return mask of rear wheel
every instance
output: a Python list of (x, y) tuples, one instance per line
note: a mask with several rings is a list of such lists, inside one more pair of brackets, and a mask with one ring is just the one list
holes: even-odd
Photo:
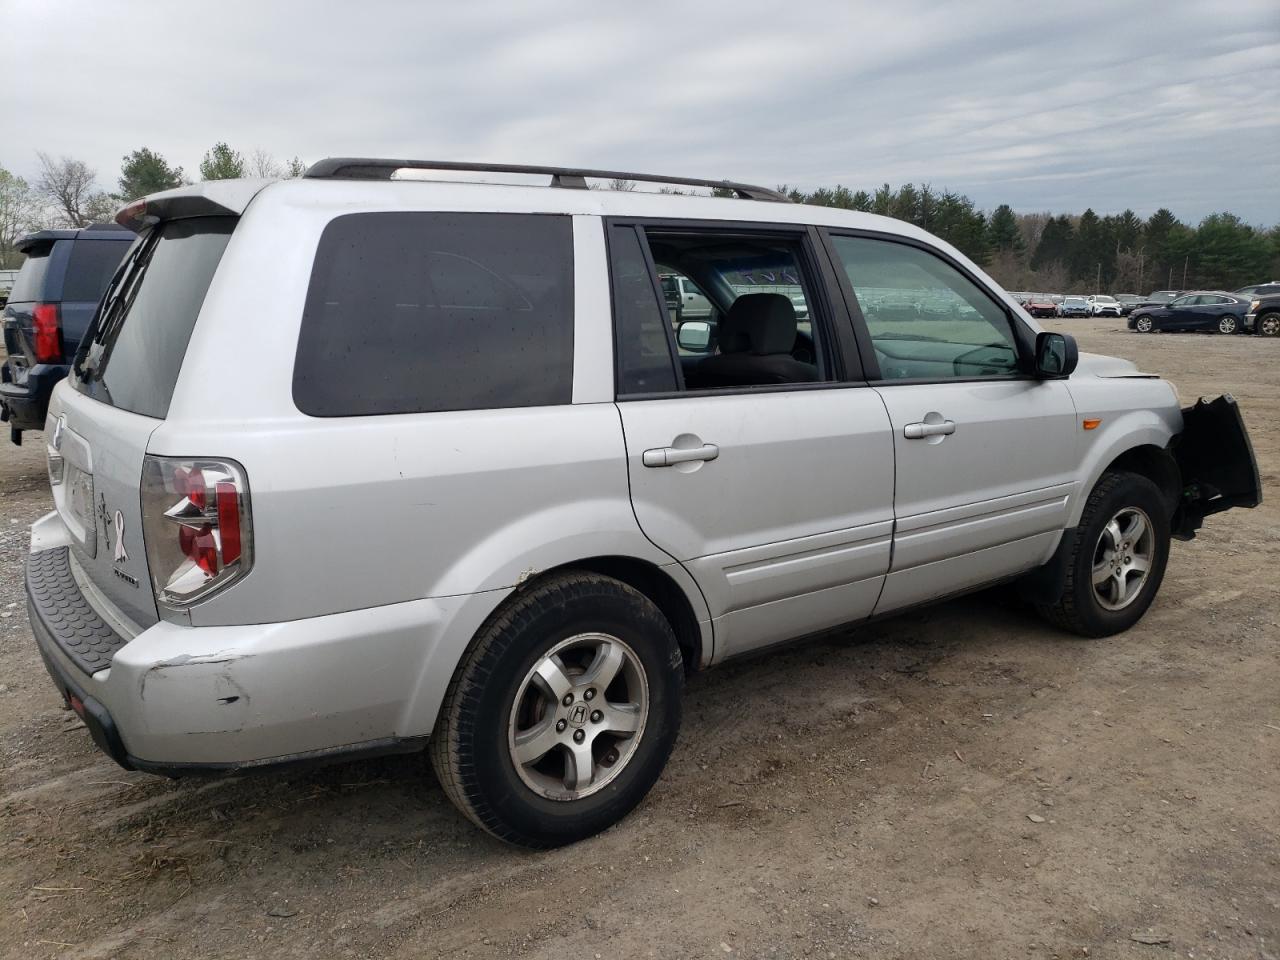
[(1155, 484), (1144, 476), (1126, 472), (1108, 472), (1101, 477), (1090, 495), (1075, 535), (1062, 596), (1056, 604), (1039, 606), (1040, 612), (1054, 624), (1083, 636), (1100, 637), (1122, 632), (1138, 622), (1153, 601), (1163, 577), (1168, 557), (1170, 537), (1168, 508)]
[(1276, 312), (1272, 312), (1263, 314), (1257, 318), (1255, 326), (1256, 331), (1259, 336), (1268, 337), (1273, 337), (1280, 336), (1280, 313)]
[(459, 667), (448, 690), (432, 740), (431, 756), (438, 778), (451, 800), (474, 822), (502, 840), (544, 849), (577, 841), (611, 826), (641, 801), (660, 775), (674, 744), (680, 723), (683, 664), (674, 631), (657, 607), (645, 595), (614, 579), (589, 573), (563, 573), (525, 591), (490, 620)]
[(1238, 322), (1235, 316), (1231, 315), (1224, 315), (1219, 318), (1217, 325), (1217, 331), (1221, 334), (1234, 334), (1238, 328)]
[(1149, 316), (1144, 315), (1136, 318), (1134, 326), (1136, 331), (1140, 333), (1151, 333), (1154, 328), (1153, 319)]

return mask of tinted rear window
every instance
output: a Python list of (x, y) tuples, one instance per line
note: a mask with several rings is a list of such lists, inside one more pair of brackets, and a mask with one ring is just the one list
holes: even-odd
[(167, 221), (151, 231), (135, 246), (117, 284), (111, 290), (82, 341), (71, 378), (74, 388), (112, 406), (150, 417), (165, 418), (193, 327), (210, 283), (235, 224), (233, 217), (209, 217)]
[(37, 301), (42, 299), (45, 280), (52, 250), (52, 244), (50, 246), (30, 251), (20, 269), (9, 296), (11, 302)]
[(121, 241), (81, 239), (74, 241), (63, 286), (61, 300), (95, 302), (101, 298), (115, 270), (130, 247), (130, 242)]
[(572, 220), (562, 215), (396, 212), (346, 215), (329, 223), (320, 240), (304, 310), (294, 371), (293, 396), (300, 411), (313, 416), (349, 416), (563, 404), (571, 401), (573, 338)]

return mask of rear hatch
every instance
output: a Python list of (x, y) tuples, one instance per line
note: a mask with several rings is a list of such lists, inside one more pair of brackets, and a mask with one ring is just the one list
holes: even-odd
[(149, 435), (165, 420), (192, 331), (210, 283), (238, 218), (217, 206), (218, 215), (150, 220), (115, 276), (79, 347), (67, 383), (60, 386), (51, 405), (52, 427), (47, 434), (51, 454), (62, 457), (63, 480), (54, 486), (56, 507), (74, 538), (73, 554), (92, 583), (140, 628), (156, 622), (158, 614), (144, 546), (140, 490)]

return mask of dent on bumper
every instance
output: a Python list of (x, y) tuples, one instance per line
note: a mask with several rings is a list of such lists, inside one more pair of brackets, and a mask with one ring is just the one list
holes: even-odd
[(69, 685), (104, 709), (128, 757), (114, 758), (144, 768), (203, 766), (238, 767), (376, 743), (392, 743), (427, 736), (433, 716), (412, 711), (426, 664), (463, 597), (409, 602), (304, 620), (262, 625), (191, 628), (162, 621), (148, 628), (116, 651), (108, 668), (86, 676), (54, 642), (33, 607), (33, 632), (55, 681), (64, 692)]

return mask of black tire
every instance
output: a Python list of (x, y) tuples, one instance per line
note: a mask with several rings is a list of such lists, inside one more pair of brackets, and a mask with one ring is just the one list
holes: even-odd
[[(1155, 332), (1154, 320), (1149, 315), (1141, 315), (1134, 320), (1134, 330), (1139, 333), (1151, 333)], [(1147, 324), (1146, 329), (1141, 328), (1144, 322)]]
[(1228, 314), (1220, 317), (1215, 326), (1216, 331), (1220, 334), (1227, 335), (1238, 333), (1241, 327), (1239, 320), (1233, 315)]
[[(1107, 472), (1101, 477), (1090, 494), (1076, 531), (1062, 595), (1057, 603), (1036, 605), (1040, 614), (1056, 626), (1085, 637), (1105, 637), (1127, 630), (1141, 619), (1157, 594), (1167, 565), (1170, 540), (1169, 506), (1154, 483), (1145, 476), (1127, 472)], [(1151, 521), (1153, 539), (1151, 565), (1146, 579), (1132, 601), (1122, 609), (1113, 610), (1105, 608), (1096, 593), (1092, 580), (1096, 550), (1108, 522), (1125, 508), (1139, 508)]]
[[(676, 741), (680, 724), (684, 669), (680, 649), (671, 625), (653, 602), (636, 590), (612, 578), (585, 572), (566, 572), (520, 592), (490, 618), (459, 665), (447, 690), (429, 749), (436, 775), (451, 801), (477, 825), (506, 842), (534, 848), (551, 848), (584, 839), (618, 822), (643, 799), (660, 776)], [(560, 641), (585, 633), (609, 634), (628, 645), (643, 668), (649, 706), (639, 740), (624, 767), (596, 792), (571, 800), (552, 800), (534, 791), (519, 774), (508, 743), (508, 724), (523, 682), (538, 661)]]
[(1259, 315), (1255, 321), (1255, 331), (1258, 336), (1267, 337), (1275, 337), (1280, 336), (1280, 312), (1271, 311)]

